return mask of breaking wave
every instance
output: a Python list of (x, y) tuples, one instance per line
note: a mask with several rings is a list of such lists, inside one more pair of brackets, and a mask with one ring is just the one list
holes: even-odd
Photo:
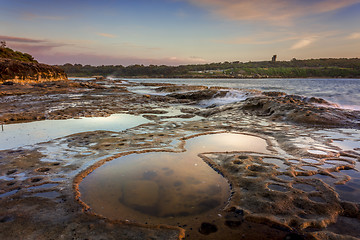
[(340, 108), (349, 110), (360, 111), (360, 105), (340, 105)]
[(246, 100), (251, 94), (248, 92), (237, 90), (229, 90), (231, 91), (227, 92), (225, 96), (221, 97), (216, 97), (208, 100), (204, 100), (199, 103), (201, 107), (207, 107), (214, 106), (212, 107), (224, 105), (226, 104), (238, 102)]

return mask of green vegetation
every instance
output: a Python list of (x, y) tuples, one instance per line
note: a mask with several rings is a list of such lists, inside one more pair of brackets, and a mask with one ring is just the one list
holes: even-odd
[[(159, 65), (151, 65), (147, 66), (141, 65), (131, 65), (126, 67), (121, 65), (110, 65), (94, 66), (68, 63), (60, 66), (69, 76), (84, 77), (89, 77), (99, 75), (117, 77), (130, 77), (145, 78), (149, 77), (156, 78), (304, 78), (311, 77), (344, 78), (360, 78), (360, 59), (356, 58), (348, 59), (344, 58), (338, 59), (333, 59), (319, 59), (299, 60), (293, 59), (290, 61), (271, 61), (249, 62), (243, 63), (238, 61), (217, 63), (173, 66)], [(5, 41), (0, 41), (0, 58), (15, 60), (30, 63), (38, 63), (30, 54), (15, 51), (7, 47)]]
[(125, 67), (121, 65), (109, 65), (95, 66), (76, 64), (65, 64), (60, 66), (69, 76), (86, 77), (97, 75), (117, 77), (131, 77), (178, 78), (305, 78), (310, 77), (349, 78), (360, 78), (360, 58), (347, 59), (343, 58), (341, 59), (320, 59), (298, 60), (294, 59), (290, 61), (271, 61), (251, 62), (243, 63), (238, 61), (234, 62), (230, 62), (190, 65), (173, 66), (157, 65), (143, 66), (145, 65), (132, 65)]
[(0, 53), (0, 58), (5, 58), (14, 60), (18, 60), (24, 62), (33, 62), (37, 63), (36, 59), (35, 61), (34, 58), (34, 57), (27, 53), (22, 53), (18, 51), (15, 51), (11, 49), (6, 47), (6, 43), (3, 41), (1, 42)]
[(64, 71), (60, 68), (53, 66), (38, 63), (30, 54), (18, 52), (6, 47), (6, 41), (0, 41), (0, 84), (5, 81), (16, 82), (36, 82), (47, 81), (66, 80), (67, 76)]

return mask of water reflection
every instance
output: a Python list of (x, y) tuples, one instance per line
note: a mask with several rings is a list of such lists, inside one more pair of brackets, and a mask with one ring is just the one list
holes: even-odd
[(4, 131), (0, 131), (0, 150), (15, 148), (27, 145), (31, 145), (52, 140), (56, 138), (62, 137), (73, 134), (82, 132), (99, 130), (110, 131), (120, 131), (137, 126), (138, 125), (150, 122), (150, 121), (140, 116), (136, 116), (127, 114), (115, 114), (108, 117), (102, 117), (86, 118), (62, 120), (48, 120), (24, 123), (4, 125)]
[(204, 217), (212, 211), (220, 211), (225, 205), (230, 195), (230, 187), (226, 180), (212, 169), (197, 155), (206, 152), (243, 151), (251, 151), (263, 153), (268, 153), (266, 141), (260, 138), (248, 135), (229, 133), (219, 133), (221, 134), (204, 135), (189, 139), (186, 143), (186, 151), (179, 153), (157, 152), (128, 155), (114, 160), (95, 170), (82, 181), (79, 186), (82, 200), (91, 207), (93, 211), (111, 219), (115, 219), (135, 221), (139, 223), (146, 223), (150, 221), (154, 224), (159, 223), (176, 224), (180, 221), (186, 221), (186, 217), (202, 215)]

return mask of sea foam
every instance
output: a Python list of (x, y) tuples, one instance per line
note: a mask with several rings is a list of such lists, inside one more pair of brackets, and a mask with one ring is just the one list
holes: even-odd
[(215, 97), (211, 99), (207, 100), (204, 100), (200, 102), (200, 106), (204, 107), (215, 106), (219, 106), (231, 103), (243, 101), (247, 99), (250, 95), (250, 93), (248, 92), (237, 90), (230, 90), (225, 96), (221, 97)]

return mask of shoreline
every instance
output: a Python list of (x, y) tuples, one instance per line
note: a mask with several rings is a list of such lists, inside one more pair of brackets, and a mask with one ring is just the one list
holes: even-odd
[[(239, 234), (249, 239), (257, 239), (265, 234), (271, 239), (281, 239), (290, 236), (306, 239), (325, 239), (332, 236), (341, 239), (356, 239), (358, 232), (342, 232), (336, 226), (336, 218), (346, 217), (355, 227), (360, 216), (360, 203), (353, 203), (340, 199), (334, 189), (339, 184), (346, 187), (353, 177), (337, 174), (345, 170), (354, 170), (360, 159), (360, 149), (344, 150), (334, 144), (334, 140), (357, 141), (355, 135), (359, 128), (349, 124), (351, 116), (347, 115), (334, 126), (323, 120), (335, 113), (341, 115), (341, 111), (326, 111), (326, 107), (320, 108), (293, 98), (276, 93), (271, 96), (255, 96), (244, 102), (203, 109), (196, 106), (199, 101), (213, 97), (220, 89), (187, 87), (187, 92), (175, 91), (179, 86), (158, 83), (154, 85), (170, 96), (160, 96), (128, 92), (129, 83), (114, 80), (95, 83), (85, 81), (49, 84), (48, 88), (30, 85), (21, 89), (7, 87), (15, 93), (12, 104), (6, 102), (0, 116), (7, 114), (9, 119), (18, 117), (19, 122), (36, 118), (63, 119), (86, 116), (107, 116), (118, 112), (147, 117), (151, 122), (121, 131), (94, 131), (78, 133), (22, 148), (0, 151), (1, 171), (0, 214), (2, 222), (0, 226), (2, 239), (12, 239), (20, 237), (48, 239), (58, 235), (66, 239), (73, 237), (88, 238), (100, 236), (110, 239), (120, 235), (125, 239), (148, 238), (152, 236), (157, 239), (180, 239), (183, 235), (179, 228), (169, 229), (154, 227), (140, 227), (135, 224), (122, 224), (97, 215), (89, 214), (78, 201), (75, 185), (84, 172), (91, 171), (102, 163), (131, 152), (146, 151), (180, 151), (182, 146), (173, 141), (216, 132), (235, 132), (267, 139), (273, 149), (270, 155), (248, 152), (213, 152), (209, 155), (202, 153), (202, 160), (211, 164), (214, 169), (221, 169), (226, 178), (231, 181), (234, 193), (231, 205), (224, 214), (212, 223), (217, 226), (218, 232), (203, 235), (197, 231), (202, 226), (200, 221), (185, 233), (197, 239), (216, 239), (220, 236), (225, 236), (229, 239), (238, 239)], [(265, 162), (267, 158), (274, 159), (288, 169), (284, 171), (272, 163)], [(311, 111), (313, 123), (302, 122), (303, 118), (308, 120), (307, 111)], [(308, 222), (312, 222), (309, 226), (321, 226), (318, 230), (307, 231)], [(313, 188), (317, 191), (309, 192), (299, 189), (294, 186)], [(326, 182), (311, 179), (319, 175), (326, 177)], [(179, 112), (170, 112), (172, 105), (178, 105)], [(270, 189), (278, 186), (286, 188), (285, 192)], [(296, 116), (289, 115), (294, 108), (299, 108)], [(190, 120), (196, 116), (203, 116), (200, 120)], [(298, 202), (294, 196), (301, 196), (302, 202)], [(242, 190), (251, 185), (247, 193)], [(263, 103), (263, 108), (256, 107), (259, 103)], [(312, 159), (316, 164), (309, 163), (307, 159)], [(282, 219), (277, 211), (286, 216)], [(326, 169), (325, 163), (333, 167)], [(249, 231), (250, 227), (259, 231)], [(302, 216), (309, 213), (308, 219)], [(337, 161), (341, 164), (330, 164)]]
[[(170, 77), (172, 76), (166, 77), (160, 77), (142, 76), (138, 76), (134, 77), (130, 76), (121, 76), (117, 77), (113, 77), (116, 79), (211, 79), (215, 80), (222, 79), (237, 79), (242, 80), (249, 79), (253, 80), (254, 79), (264, 79), (262, 80), (269, 79), (315, 79), (313, 80), (320, 79), (334, 79), (339, 80), (343, 79), (345, 80), (347, 79), (352, 80), (352, 79), (356, 80), (360, 80), (360, 77), (346, 78), (340, 76), (338, 77), (253, 77), (255, 78), (247, 77), (240, 78), (238, 77), (227, 77), (223, 76), (215, 77), (200, 76), (196, 77), (190, 77), (186, 76), (182, 77), (180, 76)], [(81, 76), (83, 77), (77, 76), (72, 76), (68, 75), (68, 78), (92, 78), (92, 76)]]

